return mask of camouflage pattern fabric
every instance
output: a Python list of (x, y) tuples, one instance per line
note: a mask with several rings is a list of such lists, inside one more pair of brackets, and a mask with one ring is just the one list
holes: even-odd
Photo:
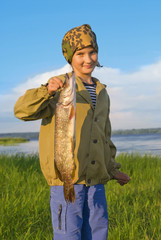
[(92, 46), (98, 53), (98, 47), (95, 33), (92, 30), (90, 26), (91, 25), (85, 24), (84, 25), (77, 27), (74, 28), (68, 31), (65, 35), (62, 42), (62, 48), (63, 54), (69, 64), (70, 62), (71, 64), (72, 58), (76, 50), (79, 50), (85, 47), (90, 46)]

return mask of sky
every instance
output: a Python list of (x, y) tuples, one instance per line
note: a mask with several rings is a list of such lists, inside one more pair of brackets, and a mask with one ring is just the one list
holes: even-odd
[(0, 3), (0, 105), (0, 133), (15, 132), (39, 131), (41, 121), (25, 122), (19, 120), (14, 117), (13, 108), (16, 101), (27, 89), (39, 86), (47, 81), (49, 77), (64, 73), (70, 70), (70, 68), (62, 54), (61, 43), (64, 35), (69, 29), (86, 23), (90, 24), (93, 30), (96, 34), (99, 47), (98, 57), (103, 69), (96, 68), (92, 75), (99, 78), (101, 82), (107, 85), (107, 90), (110, 96), (111, 102), (111, 107), (110, 116), (113, 130), (122, 129), (150, 128), (161, 127), (161, 13), (160, 15), (161, 4), (161, 0), (104, 0), (100, 1), (92, 0), (73, 1), (35, 0), (29, 0), (25, 1), (19, 0), (1, 0)]

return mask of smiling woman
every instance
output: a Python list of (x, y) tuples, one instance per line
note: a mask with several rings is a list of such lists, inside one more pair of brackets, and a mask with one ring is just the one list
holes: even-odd
[(97, 61), (97, 51), (92, 47), (87, 47), (76, 51), (72, 58), (72, 62), (71, 64), (74, 71), (76, 75), (83, 79), (83, 82), (90, 84), (92, 84), (93, 83), (91, 78), (91, 74), (96, 66), (98, 62)]
[[(73, 72), (51, 77), (47, 83), (36, 89), (30, 89), (22, 96), (17, 101), (14, 109), (16, 117), (25, 121), (42, 119), (39, 140), (40, 142), (39, 147), (41, 169), (51, 189), (50, 202), (53, 228), (54, 240), (62, 240), (97, 239), (106, 240), (108, 233), (108, 218), (107, 205), (104, 185), (110, 180), (115, 179), (122, 186), (129, 182), (130, 177), (119, 170), (121, 165), (115, 161), (116, 148), (111, 140), (111, 126), (109, 117), (110, 105), (109, 97), (105, 85), (91, 75), (98, 63), (98, 47), (95, 33), (87, 23), (83, 25), (69, 30), (65, 35), (62, 42), (62, 49), (64, 56), (73, 69)], [(60, 102), (63, 92), (66, 97), (74, 96), (73, 103), (76, 99), (76, 111), (64, 111), (62, 115), (60, 108), (66, 108), (65, 104), (60, 106)], [(75, 197), (64, 198), (65, 194), (63, 187), (70, 181), (69, 187), (74, 186)], [(61, 139), (66, 143), (72, 143), (70, 147), (57, 140), (57, 135), (58, 131), (57, 124), (61, 122), (59, 126), (59, 139)], [(75, 120), (71, 128), (74, 134), (66, 127), (71, 119), (71, 115)], [(72, 85), (76, 86), (72, 96), (70, 89)], [(72, 163), (72, 171), (68, 178), (66, 173), (70, 171), (71, 161)], [(72, 80), (73, 84), (68, 84), (67, 76)], [(59, 114), (61, 121), (58, 121), (57, 115)], [(59, 152), (62, 157), (57, 158)], [(65, 162), (68, 158), (68, 164)]]

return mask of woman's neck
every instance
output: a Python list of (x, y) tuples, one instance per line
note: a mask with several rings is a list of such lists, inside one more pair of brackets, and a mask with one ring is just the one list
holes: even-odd
[(90, 76), (81, 76), (77, 75), (81, 80), (83, 82), (87, 84), (93, 84), (92, 77)]

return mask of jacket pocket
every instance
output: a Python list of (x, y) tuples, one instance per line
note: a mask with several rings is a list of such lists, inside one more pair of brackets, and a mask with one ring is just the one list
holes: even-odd
[[(67, 207), (67, 203), (64, 201), (59, 200), (60, 195), (56, 197), (55, 195), (58, 195), (55, 190), (55, 194), (52, 190), (50, 197), (50, 202), (52, 218), (52, 223), (54, 232), (65, 234), (66, 232), (66, 223)], [(61, 185), (60, 187), (62, 187)]]
[(54, 202), (54, 210), (53, 208), (54, 212), (52, 218), (52, 220), (54, 232), (61, 233), (66, 233), (66, 216), (67, 208), (67, 204), (65, 203)]

